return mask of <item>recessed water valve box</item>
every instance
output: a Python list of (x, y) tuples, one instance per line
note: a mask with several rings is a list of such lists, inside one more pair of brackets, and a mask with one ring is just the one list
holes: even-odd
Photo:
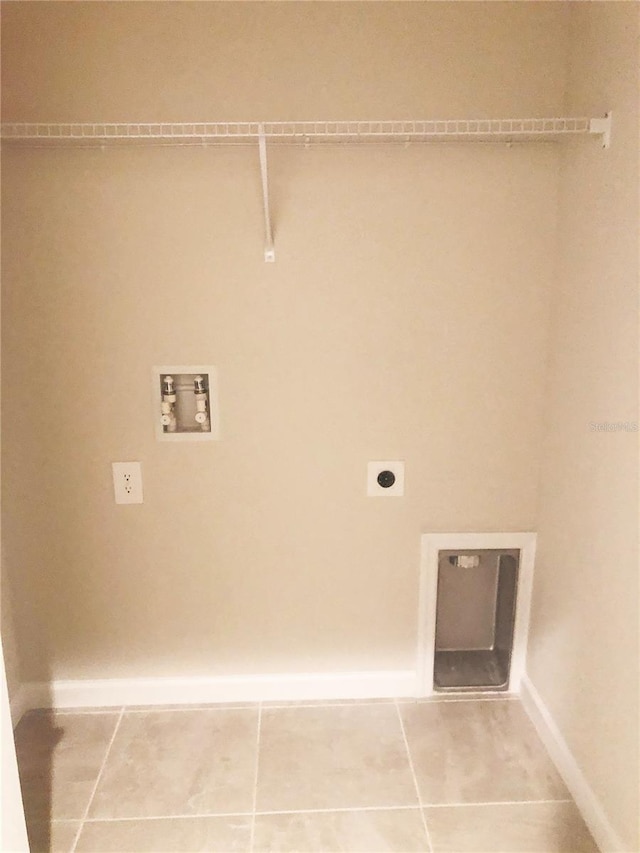
[(367, 496), (404, 496), (404, 461), (369, 461), (367, 471)]
[(208, 365), (155, 366), (152, 370), (152, 379), (156, 438), (165, 441), (198, 441), (219, 439), (219, 414), (217, 372), (215, 367)]

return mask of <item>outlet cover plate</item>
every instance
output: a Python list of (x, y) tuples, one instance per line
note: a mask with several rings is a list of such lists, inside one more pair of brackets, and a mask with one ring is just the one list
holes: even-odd
[[(404, 495), (404, 461), (398, 460), (392, 461), (378, 460), (368, 462), (367, 473), (367, 496), (382, 497), (388, 497), (392, 496), (399, 497)], [(378, 475), (384, 471), (391, 471), (395, 477), (395, 482), (389, 487), (385, 488), (378, 483)]]
[(112, 467), (114, 490), (114, 495), (116, 504), (143, 504), (142, 476), (140, 462), (113, 462)]

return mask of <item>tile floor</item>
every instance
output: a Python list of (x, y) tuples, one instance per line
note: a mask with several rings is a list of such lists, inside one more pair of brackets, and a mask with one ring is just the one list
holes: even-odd
[(483, 853), (597, 853), (597, 849), (517, 698), (455, 700), (352, 702), (119, 709), (27, 714), (16, 729), (16, 742), (32, 851), (139, 853), (294, 851), (298, 853), (452, 851)]

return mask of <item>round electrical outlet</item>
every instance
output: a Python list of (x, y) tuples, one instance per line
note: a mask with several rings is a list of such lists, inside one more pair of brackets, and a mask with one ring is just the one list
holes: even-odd
[(388, 470), (384, 470), (379, 473), (377, 477), (377, 481), (381, 488), (387, 489), (393, 486), (396, 480), (396, 476), (392, 471)]

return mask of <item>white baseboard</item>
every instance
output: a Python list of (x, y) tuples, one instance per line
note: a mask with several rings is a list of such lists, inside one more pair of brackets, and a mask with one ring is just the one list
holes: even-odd
[(54, 681), (50, 683), (34, 683), (23, 685), (25, 706), (24, 710), (35, 708), (66, 708), (180, 704), (231, 703), (266, 701), (332, 700), (415, 697), (416, 693), (416, 672), (411, 670), (334, 673), (314, 673), (178, 678), (148, 678)]
[(563, 779), (593, 837), (602, 853), (628, 853), (628, 849), (623, 843), (611, 825), (602, 805), (593, 791), (552, 716), (527, 674), (521, 680), (520, 696), (522, 703)]

